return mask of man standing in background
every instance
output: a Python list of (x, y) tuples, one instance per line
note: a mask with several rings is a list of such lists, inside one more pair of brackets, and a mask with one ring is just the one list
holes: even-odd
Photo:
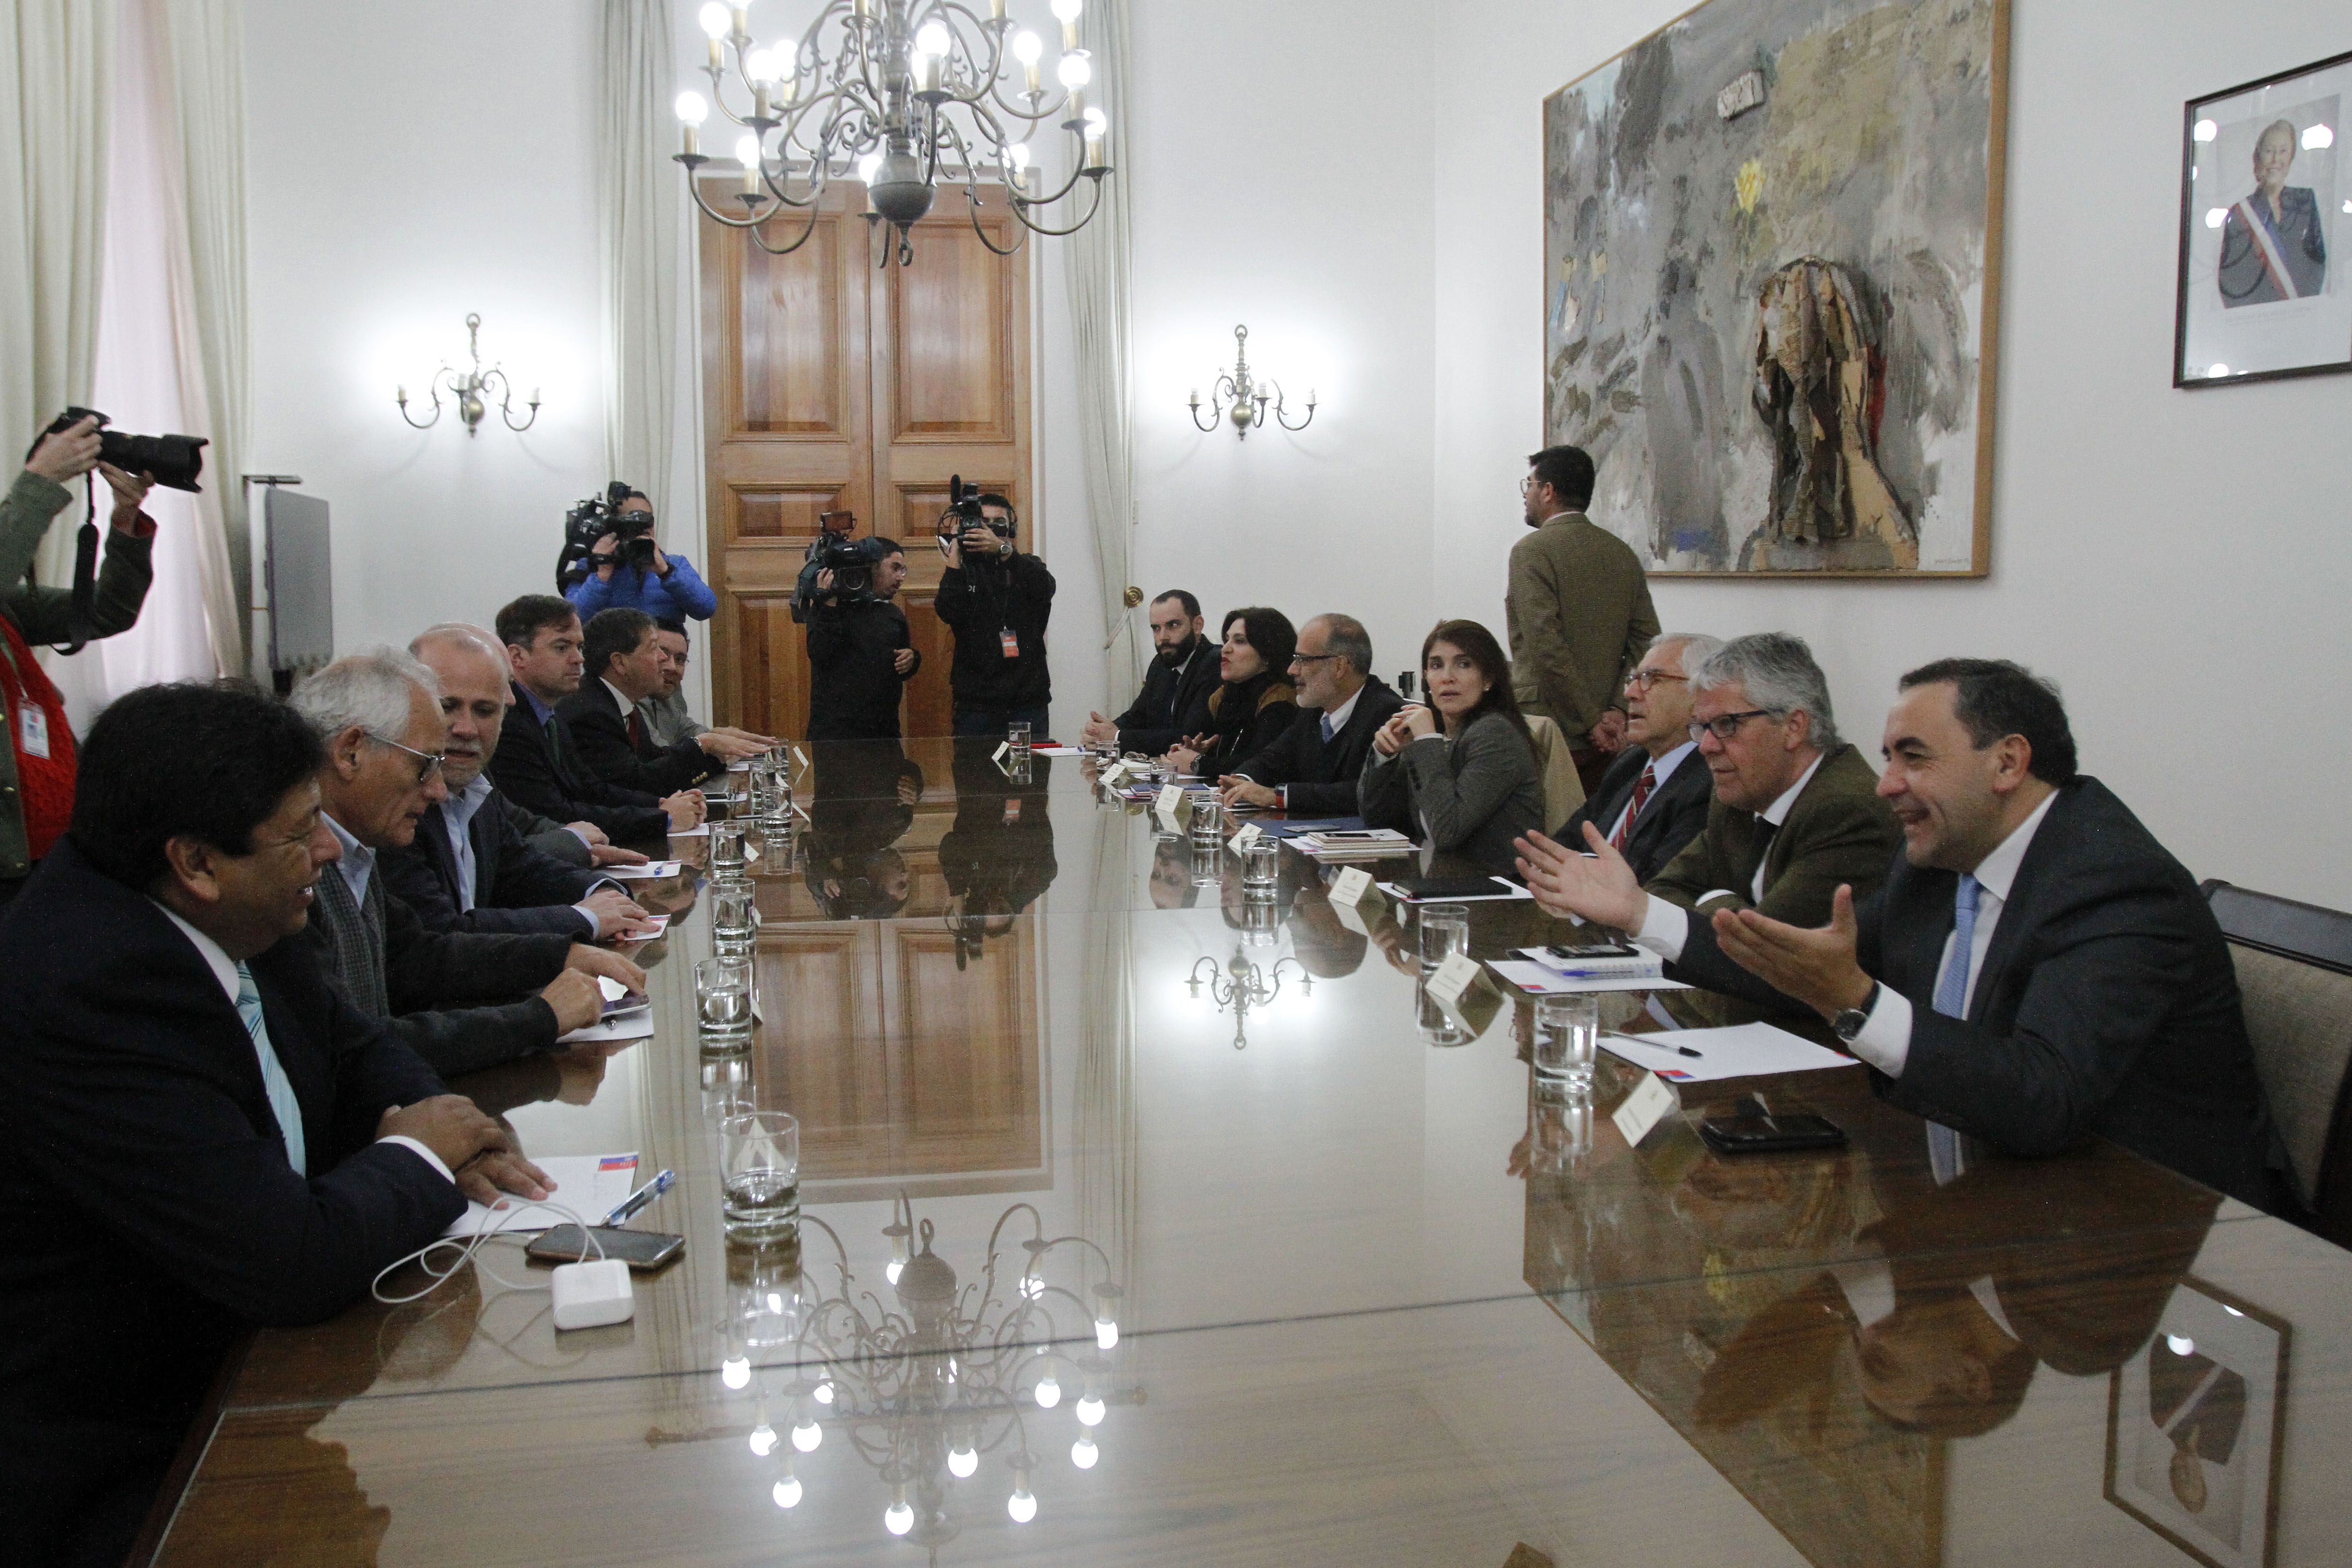
[(1522, 483), (1526, 524), (1536, 531), (1516, 543), (1510, 556), (1507, 612), (1515, 694), (1524, 714), (1549, 716), (1568, 738), (1588, 798), (1596, 793), (1611, 760), (1623, 746), (1625, 719), (1619, 692), (1660, 628), (1641, 562), (1622, 541), (1591, 522), (1585, 514), (1595, 485), (1595, 465), (1586, 451), (1555, 445), (1530, 456), (1530, 472)]

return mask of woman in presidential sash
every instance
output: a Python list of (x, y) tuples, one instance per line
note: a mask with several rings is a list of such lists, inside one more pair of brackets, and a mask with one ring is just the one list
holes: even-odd
[(2285, 182), (2298, 146), (2295, 127), (2283, 118), (2265, 128), (2256, 142), (2252, 163), (2257, 189), (2228, 208), (2223, 228), (2218, 285), (2225, 308), (2315, 296), (2325, 288), (2326, 259), (2318, 202), (2311, 187), (2289, 187)]

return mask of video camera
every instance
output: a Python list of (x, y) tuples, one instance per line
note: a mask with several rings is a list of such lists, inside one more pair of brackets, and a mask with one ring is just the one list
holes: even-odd
[(651, 569), (656, 550), (654, 529), (656, 516), (650, 510), (621, 510), (623, 504), (637, 494), (625, 480), (612, 480), (603, 495), (582, 500), (565, 516), (565, 538), (558, 573), (559, 591), (567, 591), (593, 574), (607, 559), (595, 555), (595, 546), (607, 532), (615, 540), (608, 558), (613, 564), (634, 566), (642, 571)]
[(100, 426), (100, 460), (132, 476), (150, 474), (157, 485), (191, 493), (202, 493), (199, 483), (206, 438), (183, 435), (133, 436), (105, 428), (110, 417), (96, 410), (68, 406), (42, 434), (26, 452), (27, 461), (42, 437), (67, 430), (86, 418), (94, 418)]
[[(883, 541), (874, 536), (854, 541), (846, 537), (856, 524), (855, 513), (844, 510), (820, 513), (820, 535), (807, 547), (792, 605), (793, 619), (802, 624), (821, 599), (830, 598), (837, 606), (874, 603), (873, 578), (874, 570), (889, 552)], [(832, 587), (822, 589), (817, 585), (820, 572), (833, 573)]]
[(949, 554), (963, 532), (971, 528), (984, 528), (1003, 541), (1014, 538), (1018, 521), (1011, 515), (996, 518), (984, 517), (982, 510), (982, 493), (977, 484), (966, 486), (958, 474), (950, 477), (949, 505), (941, 514), (937, 526), (937, 542), (943, 557)]

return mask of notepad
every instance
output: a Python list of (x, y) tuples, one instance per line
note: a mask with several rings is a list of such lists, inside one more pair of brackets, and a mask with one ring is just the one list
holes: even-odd
[[(1696, 1082), (1853, 1066), (1853, 1059), (1761, 1022), (1725, 1027), (1680, 1030), (1655, 1039), (1603, 1032), (1599, 1042), (1601, 1047), (1621, 1059), (1677, 1082)], [(1686, 1046), (1701, 1054), (1695, 1058), (1682, 1055), (1675, 1047)]]
[(1489, 960), (1486, 966), (1522, 993), (1539, 995), (1633, 991), (1690, 990), (1688, 984), (1654, 975), (1570, 976), (1525, 960)]
[[(579, 1214), (593, 1224), (626, 1199), (637, 1185), (638, 1152), (542, 1157), (534, 1162), (554, 1184), (550, 1199)], [(571, 1222), (566, 1216), (518, 1197), (507, 1197), (494, 1209), (475, 1201), (443, 1234), (452, 1237), (470, 1237), (485, 1231), (531, 1233)]]

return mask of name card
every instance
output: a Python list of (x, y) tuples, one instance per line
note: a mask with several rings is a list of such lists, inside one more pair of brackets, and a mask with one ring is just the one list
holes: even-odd
[(1009, 741), (1001, 744), (992, 755), (992, 761), (1001, 763), (1011, 750), (1011, 745)]
[(806, 769), (809, 763), (806, 756), (796, 744), (790, 746), (791, 753), (802, 769)]
[(1464, 953), (1449, 954), (1432, 974), (1425, 987), (1429, 995), (1442, 1005), (1451, 1005), (1458, 1001), (1468, 985), (1477, 979), (1481, 972), (1480, 964)]
[(1173, 815), (1183, 804), (1184, 791), (1181, 785), (1172, 783), (1163, 786), (1156, 799), (1154, 809), (1158, 812)]
[(1254, 842), (1265, 836), (1256, 824), (1247, 824), (1241, 827), (1228, 842), (1228, 847), (1238, 854)]
[(1111, 764), (1099, 773), (1099, 783), (1108, 787), (1116, 787), (1125, 783), (1131, 771), (1131, 763), (1122, 760)]
[(1640, 1084), (1612, 1113), (1612, 1119), (1630, 1147), (1636, 1145), (1671, 1111), (1679, 1108), (1679, 1100), (1674, 1091), (1654, 1074), (1644, 1073)]
[(1374, 885), (1370, 872), (1360, 866), (1344, 868), (1330, 889), (1328, 898), (1334, 905), (1357, 906), (1372, 891)]

